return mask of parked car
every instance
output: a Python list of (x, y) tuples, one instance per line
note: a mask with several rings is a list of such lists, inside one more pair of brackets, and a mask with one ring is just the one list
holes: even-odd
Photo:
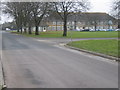
[(120, 31), (120, 29), (115, 29), (115, 31)]
[(95, 31), (95, 29), (90, 29), (90, 31)]
[(6, 28), (6, 31), (10, 31), (10, 29), (8, 28)]
[(96, 29), (96, 31), (100, 31), (100, 29)]
[(114, 31), (114, 29), (106, 29), (106, 31)]
[(107, 29), (99, 29), (99, 31), (107, 31)]
[(90, 29), (83, 29), (85, 30), (81, 30), (84, 31), (90, 31)]
[(106, 29), (106, 31), (114, 31), (114, 29)]

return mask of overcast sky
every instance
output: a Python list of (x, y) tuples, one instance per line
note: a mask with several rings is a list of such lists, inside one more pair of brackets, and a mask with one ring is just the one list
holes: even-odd
[[(111, 8), (112, 8), (112, 2), (115, 0), (89, 0), (91, 4), (91, 10), (90, 8), (89, 12), (104, 12), (109, 13)], [(8, 15), (2, 15), (1, 17), (2, 21), (1, 19), (0, 23), (2, 23), (6, 21), (7, 23), (7, 21), (11, 21), (11, 19), (6, 16)]]
[(94, 12), (105, 12), (109, 13), (111, 8), (112, 8), (112, 2), (115, 0), (89, 0), (91, 3), (91, 10), (89, 11)]

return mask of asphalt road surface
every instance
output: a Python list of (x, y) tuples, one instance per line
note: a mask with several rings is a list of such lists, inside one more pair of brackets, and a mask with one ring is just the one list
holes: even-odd
[(64, 47), (65, 46), (60, 45), (59, 44), (48, 40), (42, 40), (20, 36), (20, 35), (11, 34), (6, 32), (3, 32), (2, 51), (2, 60), (5, 76), (5, 81), (8, 88), (117, 88), (118, 86), (118, 63), (114, 61), (110, 60), (100, 57), (81, 52), (69, 49)]
[(1, 59), (2, 53), (2, 31), (0, 29), (0, 90), (1, 90), (1, 85), (3, 85), (3, 80), (2, 67)]

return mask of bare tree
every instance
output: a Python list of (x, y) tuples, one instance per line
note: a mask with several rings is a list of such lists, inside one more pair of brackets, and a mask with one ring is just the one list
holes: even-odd
[(67, 20), (69, 15), (74, 13), (75, 12), (82, 12), (83, 10), (87, 10), (88, 8), (88, 2), (85, 0), (74, 1), (74, 2), (70, 0), (65, 0), (67, 1), (59, 2), (55, 2), (53, 3), (55, 7), (56, 12), (59, 14), (64, 23), (64, 26), (63, 24), (64, 29), (63, 36), (67, 36)]
[(22, 7), (21, 5), (22, 11), (22, 13), (23, 17), (22, 15), (23, 21), (24, 33), (28, 32), (27, 31), (26, 28), (29, 27), (29, 34), (33, 33), (31, 31), (31, 26), (33, 22), (32, 17), (33, 19), (32, 14), (31, 7), (31, 3), (29, 2), (22, 2)]
[[(13, 16), (16, 22), (16, 24), (18, 28), (18, 33), (20, 28), (21, 30), (21, 34), (22, 32), (22, 27), (24, 27), (24, 31), (26, 34), (26, 28), (28, 25), (29, 29), (29, 34), (31, 34), (31, 26), (32, 24), (30, 23), (34, 23), (34, 24), (36, 28), (35, 35), (39, 35), (39, 30), (38, 30), (40, 22), (41, 22), (46, 13), (48, 9), (48, 2), (7, 2), (6, 5), (6, 9), (4, 11), (5, 13), (9, 13), (12, 17)], [(31, 21), (33, 22), (30, 22)]]
[(118, 19), (118, 28), (120, 28), (120, 1), (119, 0), (115, 0), (113, 3), (113, 7), (112, 12), (114, 16)]
[(22, 9), (21, 6), (22, 8), (22, 3), (20, 2), (8, 2), (4, 4), (6, 5), (6, 6), (3, 12), (6, 13), (10, 14), (13, 18), (14, 17), (17, 27), (17, 29), (18, 33), (20, 28), (21, 30), (21, 34), (22, 32), (22, 19), (23, 21), (22, 15), (23, 17), (22, 13)]
[(35, 25), (36, 29), (35, 31), (35, 35), (39, 35), (39, 25), (46, 13), (48, 8), (48, 2), (31, 2), (31, 7), (30, 7), (32, 12)]

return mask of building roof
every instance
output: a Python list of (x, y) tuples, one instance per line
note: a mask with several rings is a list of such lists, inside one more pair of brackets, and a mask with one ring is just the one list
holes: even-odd
[[(83, 12), (81, 13), (74, 13), (69, 15), (68, 17), (68, 21), (76, 21), (74, 20), (79, 21), (89, 21), (87, 20), (92, 21), (96, 21), (94, 20), (103, 21), (108, 21), (109, 20), (116, 21), (116, 19), (108, 14), (107, 13), (93, 12)], [(62, 21), (61, 17), (59, 17), (61, 16), (56, 13), (51, 13), (49, 17), (48, 16), (46, 20), (51, 21)]]

